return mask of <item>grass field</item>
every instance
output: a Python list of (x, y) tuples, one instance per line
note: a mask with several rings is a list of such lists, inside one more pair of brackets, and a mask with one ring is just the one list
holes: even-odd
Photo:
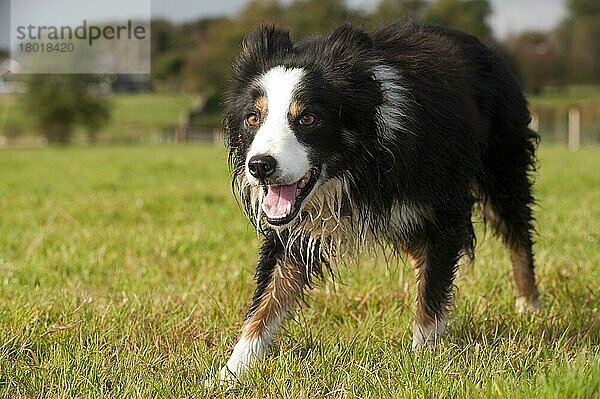
[(444, 398), (467, 397), (512, 397), (592, 398), (600, 395), (600, 148), (588, 149), (575, 153), (550, 146), (540, 150), (540, 171), (536, 189), (540, 204), (537, 208), (539, 236), (536, 249), (543, 310), (522, 318), (514, 313), (508, 257), (499, 244), (478, 222), (477, 262), (462, 272), (456, 282), (456, 298), (447, 339), (432, 351), (416, 355), (410, 350), (413, 294), (410, 268), (402, 262), (386, 264), (381, 260), (364, 259), (357, 265), (340, 271), (335, 284), (329, 281), (312, 291), (303, 312), (296, 315), (277, 338), (267, 361), (254, 369), (248, 382), (234, 389), (204, 387), (204, 379), (215, 376), (234, 345), (253, 286), (253, 269), (258, 241), (230, 194), (225, 149), (202, 146), (79, 148), (0, 151), (0, 398), (126, 397), (284, 397), (371, 398), (388, 397)]
[(600, 101), (600, 87), (591, 85), (575, 85), (571, 86), (568, 86), (560, 90), (547, 90), (540, 94), (527, 96), (530, 103), (534, 105), (544, 105), (567, 106), (576, 103), (591, 103), (597, 106)]
[[(186, 113), (191, 110), (194, 100), (191, 96), (183, 94), (172, 94), (147, 93), (143, 94), (121, 94), (109, 96), (111, 107), (111, 117), (109, 123), (97, 132), (101, 139), (112, 142), (148, 142), (152, 136), (159, 135), (163, 130), (174, 127)], [(0, 133), (9, 136), (17, 134), (26, 135), (38, 134), (35, 120), (23, 108), (17, 95), (0, 95)], [(77, 128), (75, 133), (82, 137), (86, 132), (81, 128)]]

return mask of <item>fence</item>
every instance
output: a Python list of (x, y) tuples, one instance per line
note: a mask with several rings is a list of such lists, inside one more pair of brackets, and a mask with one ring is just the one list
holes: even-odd
[(579, 146), (600, 145), (600, 107), (586, 104), (575, 104), (568, 106), (537, 105), (531, 106), (532, 118), (531, 128), (539, 133), (543, 143), (550, 143), (567, 145), (571, 149), (576, 150)]
[[(530, 127), (541, 135), (542, 144), (555, 144), (568, 146), (574, 150), (582, 146), (595, 146), (600, 145), (600, 108), (598, 104), (591, 106), (587, 104), (576, 104), (571, 106), (537, 105), (531, 106), (532, 121)], [(112, 134), (99, 134), (93, 142), (106, 144), (129, 143), (175, 143), (198, 142), (211, 142), (215, 144), (223, 144), (224, 130), (220, 127), (187, 123), (183, 122), (159, 131), (150, 132), (147, 128), (138, 128), (123, 126), (122, 130), (129, 132), (116, 136)], [(0, 147), (35, 147), (47, 145), (47, 141), (42, 137), (34, 135), (6, 134), (9, 130), (0, 128)], [(89, 141), (84, 138), (76, 142), (85, 143)]]

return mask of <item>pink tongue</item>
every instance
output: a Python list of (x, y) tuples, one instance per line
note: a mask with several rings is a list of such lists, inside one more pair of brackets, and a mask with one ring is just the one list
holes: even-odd
[(297, 182), (290, 185), (280, 186), (268, 186), (268, 190), (263, 203), (263, 207), (269, 217), (285, 217), (293, 210), (296, 198)]

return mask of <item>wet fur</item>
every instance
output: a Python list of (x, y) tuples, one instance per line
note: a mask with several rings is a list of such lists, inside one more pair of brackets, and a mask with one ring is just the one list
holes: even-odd
[[(472, 257), (475, 238), (471, 220), (473, 205), (479, 201), (483, 216), (513, 253), (513, 270), (524, 277), (517, 281), (517, 295), (537, 302), (537, 291), (533, 275), (531, 173), (534, 169), (537, 135), (527, 127), (531, 118), (520, 89), (498, 56), (472, 36), (446, 29), (398, 23), (369, 33), (347, 24), (332, 33), (293, 44), (286, 30), (265, 25), (247, 36), (234, 67), (234, 79), (227, 101), (227, 127), (234, 186), (249, 219), (264, 237), (256, 272), (257, 288), (246, 318), (248, 324), (263, 301), (280, 261), (300, 272), (302, 288), (310, 287), (313, 280), (346, 255), (379, 244), (408, 254), (417, 270), (418, 295), (416, 317), (418, 326), (435, 324), (444, 316), (451, 299), (451, 286), (459, 258), (466, 254)], [(304, 204), (298, 219), (291, 227), (271, 228), (261, 217), (262, 188), (250, 185), (244, 175), (246, 158), (253, 136), (243, 126), (246, 107), (262, 95), (252, 87), (257, 78), (276, 66), (302, 68), (308, 72), (300, 100), (323, 118), (325, 128), (316, 135), (298, 138), (309, 149), (312, 163), (325, 165), (321, 184)]]

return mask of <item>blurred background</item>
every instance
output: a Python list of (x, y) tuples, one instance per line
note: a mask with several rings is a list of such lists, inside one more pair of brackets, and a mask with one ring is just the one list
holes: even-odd
[[(110, 75), (31, 75), (15, 73), (9, 51), (9, 0), (0, 0), (0, 398), (257, 397), (450, 397), (597, 398), (600, 391), (600, 145), (600, 0), (152, 0), (151, 73)], [(498, 50), (525, 90), (534, 116), (531, 126), (542, 134), (535, 188), (537, 275), (544, 305), (538, 314), (520, 318), (515, 312), (508, 253), (477, 217), (472, 220), (478, 237), (476, 265), (461, 269), (448, 339), (432, 356), (414, 356), (409, 347), (415, 297), (412, 271), (405, 261), (378, 250), (357, 259), (358, 267), (340, 267), (322, 287), (307, 294), (310, 305), (285, 327), (274, 345), (273, 356), (256, 370), (255, 378), (241, 389), (206, 390), (206, 381), (217, 375), (236, 341), (252, 290), (259, 235), (243, 215), (231, 192), (226, 150), (221, 143), (221, 99), (243, 36), (262, 21), (288, 25), (295, 39), (330, 30), (348, 19), (369, 29), (398, 19), (440, 24), (470, 32)], [(13, 5), (33, 4), (31, 16), (49, 18), (42, 5), (64, 13), (57, 0), (11, 0)], [(135, 0), (62, 0), (91, 9), (94, 4), (116, 14), (114, 5)], [(86, 9), (92, 19), (108, 18)], [(356, 263), (349, 255), (342, 265)]]
[(222, 117), (221, 99), (230, 75), (230, 66), (244, 35), (260, 22), (273, 22), (288, 26), (296, 39), (330, 30), (347, 20), (369, 29), (399, 19), (449, 26), (472, 34), (496, 49), (503, 56), (527, 94), (533, 116), (532, 127), (541, 133), (543, 142), (563, 144), (575, 149), (582, 145), (598, 145), (600, 141), (600, 2), (596, 0), (359, 0), (222, 0), (218, 2), (180, 0), (173, 2), (155, 0), (152, 4), (151, 43), (152, 56), (151, 75), (29, 75), (8, 73), (10, 62), (7, 13), (1, 7), (8, 2), (0, 0), (0, 147), (24, 147), (73, 144), (79, 145), (141, 143), (162, 143), (206, 141), (220, 142)]

